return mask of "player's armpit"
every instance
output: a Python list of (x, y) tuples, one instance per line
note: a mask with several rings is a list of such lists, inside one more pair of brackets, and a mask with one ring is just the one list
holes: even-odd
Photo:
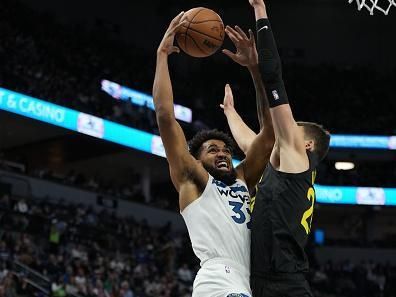
[(301, 139), (301, 135), (297, 132), (300, 130), (294, 118), (289, 104), (284, 104), (271, 108), (270, 110), (274, 132), (276, 137), (280, 144), (295, 145), (296, 141)]
[(189, 152), (187, 143), (184, 134), (180, 125), (176, 120), (165, 116), (157, 115), (157, 120), (167, 159), (169, 164), (172, 182), (178, 192), (182, 183), (193, 180), (197, 184), (198, 188), (204, 188), (208, 179), (208, 174), (204, 169)]
[(299, 173), (308, 169), (309, 163), (306, 151), (304, 138), (303, 127), (298, 126), (292, 115), (291, 109), (289, 104), (285, 104), (270, 109), (274, 129), (279, 149), (280, 162), (278, 170), (290, 173)]

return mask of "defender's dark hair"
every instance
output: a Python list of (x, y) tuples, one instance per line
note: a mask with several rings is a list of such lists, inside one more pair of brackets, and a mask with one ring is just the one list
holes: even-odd
[(319, 160), (320, 161), (324, 159), (328, 152), (330, 143), (330, 135), (329, 131), (325, 130), (322, 125), (316, 124), (318, 123), (308, 122), (297, 122), (298, 127), (299, 126), (303, 126), (306, 137), (313, 139), (315, 143), (313, 152), (318, 156)]
[(234, 141), (228, 134), (227, 134), (216, 129), (212, 129), (214, 130), (204, 130), (200, 131), (190, 140), (188, 144), (189, 146), (189, 150), (191, 154), (194, 158), (198, 159), (200, 153), (202, 148), (202, 144), (207, 141), (213, 139), (223, 141), (227, 147), (231, 150), (232, 154), (235, 148)]

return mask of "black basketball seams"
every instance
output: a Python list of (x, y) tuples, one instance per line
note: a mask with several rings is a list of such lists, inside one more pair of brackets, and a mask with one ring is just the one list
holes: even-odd
[(187, 39), (188, 33), (187, 33), (190, 27), (191, 23), (192, 21), (193, 23), (194, 18), (203, 10), (205, 10), (205, 8), (201, 8), (201, 9), (197, 11), (195, 15), (192, 18), (190, 22), (189, 20), (189, 23), (185, 33), (186, 34), (185, 41), (185, 50), (187, 53)]
[(201, 21), (191, 22), (193, 24), (198, 24), (206, 22), (217, 22), (222, 23), (222, 20), (217, 19), (215, 20), (205, 20)]
[(214, 37), (210, 35), (197, 30), (192, 28), (189, 28), (185, 31), (187, 32), (189, 30), (193, 31), (202, 35), (209, 37), (218, 41), (223, 42), (223, 39), (221, 39)]
[(193, 41), (197, 49), (199, 49), (203, 54), (208, 55), (208, 53), (204, 50), (203, 50), (192, 36), (187, 33), (185, 33), (186, 35), (186, 39), (187, 41), (187, 36)]

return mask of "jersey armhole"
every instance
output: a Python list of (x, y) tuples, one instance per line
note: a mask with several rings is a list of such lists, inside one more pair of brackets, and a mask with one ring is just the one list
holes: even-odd
[(187, 210), (191, 209), (190, 205), (191, 206), (192, 206), (196, 204), (201, 201), (202, 198), (209, 190), (213, 180), (213, 177), (209, 174), (208, 182), (207, 183), (204, 190), (200, 196), (184, 208), (183, 211), (180, 211), (181, 216), (182, 215), (186, 214)]

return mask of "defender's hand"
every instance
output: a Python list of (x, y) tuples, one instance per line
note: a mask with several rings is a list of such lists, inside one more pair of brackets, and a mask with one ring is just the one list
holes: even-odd
[(265, 4), (263, 0), (249, 0), (249, 2), (252, 7), (261, 6), (265, 6)]
[(235, 25), (235, 29), (231, 28), (232, 27), (227, 26), (225, 30), (226, 33), (233, 43), (237, 50), (235, 54), (225, 48), (222, 52), (232, 59), (234, 61), (242, 66), (251, 67), (258, 64), (258, 56), (254, 37), (253, 32), (249, 29), (249, 37), (244, 33), (242, 29)]
[(265, 0), (249, 0), (250, 5), (253, 7), (255, 14), (256, 21), (263, 18), (268, 18), (267, 12), (266, 11), (266, 7), (264, 1)]
[(158, 48), (157, 53), (157, 54), (161, 53), (165, 53), (169, 55), (175, 52), (179, 54), (180, 50), (177, 46), (174, 46), (174, 38), (176, 34), (180, 28), (182, 26), (187, 22), (183, 21), (182, 20), (182, 19), (184, 15), (184, 11), (180, 13), (171, 21), (171, 22)]
[(234, 102), (232, 90), (229, 84), (226, 84), (225, 89), (225, 96), (224, 94), (223, 104), (220, 104), (220, 106), (223, 110), (225, 114), (226, 113), (230, 111), (234, 111)]

